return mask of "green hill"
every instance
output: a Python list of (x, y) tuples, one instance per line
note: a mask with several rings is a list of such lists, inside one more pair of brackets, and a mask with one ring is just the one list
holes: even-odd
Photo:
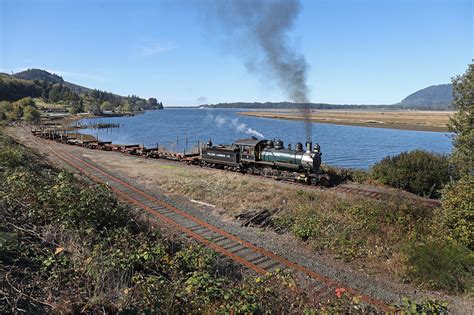
[(163, 109), (162, 103), (158, 102), (156, 98), (143, 99), (135, 95), (129, 96), (122, 96), (109, 92), (89, 88), (65, 81), (61, 76), (39, 69), (30, 69), (11, 75), (4, 73), (0, 73), (0, 101), (7, 101), (14, 102), (24, 98), (29, 97), (38, 99), (41, 98), (42, 102), (62, 106), (64, 110), (74, 113), (85, 111), (97, 114), (109, 112), (134, 112), (151, 109)]
[(430, 86), (426, 88), (419, 90), (411, 94), (402, 100), (399, 104), (406, 106), (430, 106), (434, 107), (445, 106), (449, 106), (453, 99), (453, 89), (451, 84), (444, 84), (438, 85)]
[(63, 84), (69, 88), (73, 91), (77, 93), (83, 93), (91, 91), (92, 89), (85, 87), (72, 83), (65, 81), (62, 77), (55, 74), (50, 73), (44, 70), (38, 69), (30, 69), (13, 74), (14, 77), (18, 78), (32, 81), (36, 80), (43, 81), (43, 80), (51, 83), (59, 83)]

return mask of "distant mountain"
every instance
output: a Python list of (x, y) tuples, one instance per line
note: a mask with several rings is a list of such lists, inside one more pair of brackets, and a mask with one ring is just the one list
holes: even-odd
[(253, 102), (254, 103), (246, 102), (225, 103), (213, 104), (208, 104), (200, 105), (201, 108), (231, 108), (264, 109), (395, 109), (441, 110), (447, 110), (452, 109), (450, 105), (453, 99), (452, 94), (452, 84), (444, 84), (440, 85), (432, 86), (422, 89), (411, 94), (398, 103), (389, 105), (365, 105), (343, 104), (309, 103), (275, 102), (267, 102), (263, 103)]
[(75, 84), (65, 81), (62, 77), (44, 70), (38, 69), (30, 69), (13, 74), (14, 77), (18, 78), (32, 81), (37, 80), (43, 81), (44, 80), (51, 83), (61, 83), (65, 86), (69, 87), (73, 91), (77, 93), (85, 93), (91, 91), (91, 89)]
[(445, 106), (449, 106), (453, 99), (452, 92), (453, 94), (453, 88), (451, 84), (443, 84), (441, 85), (436, 85), (425, 88), (417, 91), (404, 98), (401, 102), (395, 105), (410, 106), (430, 106), (434, 107)]

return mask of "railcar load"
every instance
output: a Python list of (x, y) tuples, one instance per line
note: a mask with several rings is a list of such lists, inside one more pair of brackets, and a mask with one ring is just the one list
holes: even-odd
[(214, 145), (210, 139), (205, 145), (199, 146), (199, 152), (184, 154), (162, 150), (158, 147), (149, 148), (136, 144), (114, 144), (109, 141), (85, 140), (78, 133), (72, 134), (59, 130), (44, 128), (32, 130), (33, 134), (40, 137), (72, 145), (82, 146), (91, 149), (97, 149), (107, 151), (112, 151), (149, 158), (161, 158), (184, 162), (191, 164), (224, 169), (226, 170), (263, 176), (281, 180), (304, 182), (308, 184), (326, 186), (329, 182), (329, 176), (321, 170), (321, 158), (322, 154), (318, 143), (313, 146), (312, 142), (306, 142), (305, 148), (301, 143), (297, 143), (293, 150), (290, 144), (286, 149), (282, 140), (265, 140), (254, 138), (240, 139), (229, 145)]

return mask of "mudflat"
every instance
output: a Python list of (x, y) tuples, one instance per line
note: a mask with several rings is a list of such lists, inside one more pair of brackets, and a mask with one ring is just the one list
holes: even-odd
[(435, 111), (389, 110), (337, 110), (311, 110), (304, 112), (300, 110), (268, 110), (239, 112), (238, 115), (250, 116), (264, 118), (298, 120), (308, 120), (312, 122), (321, 123), (382, 128), (429, 131), (436, 131), (443, 132), (448, 131), (448, 125), (450, 117), (454, 115), (454, 111)]

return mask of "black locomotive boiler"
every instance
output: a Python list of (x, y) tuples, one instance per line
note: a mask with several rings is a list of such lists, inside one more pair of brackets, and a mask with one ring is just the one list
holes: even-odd
[(238, 171), (259, 175), (270, 176), (281, 179), (302, 181), (313, 184), (318, 184), (328, 179), (321, 173), (321, 154), (320, 147), (317, 143), (313, 148), (312, 142), (307, 142), (305, 149), (301, 143), (297, 143), (292, 150), (291, 145), (285, 148), (282, 140), (262, 140), (252, 137), (252, 138), (237, 140), (233, 145), (220, 145), (214, 146), (211, 141), (201, 148), (201, 162), (208, 166), (224, 168), (229, 170)]

